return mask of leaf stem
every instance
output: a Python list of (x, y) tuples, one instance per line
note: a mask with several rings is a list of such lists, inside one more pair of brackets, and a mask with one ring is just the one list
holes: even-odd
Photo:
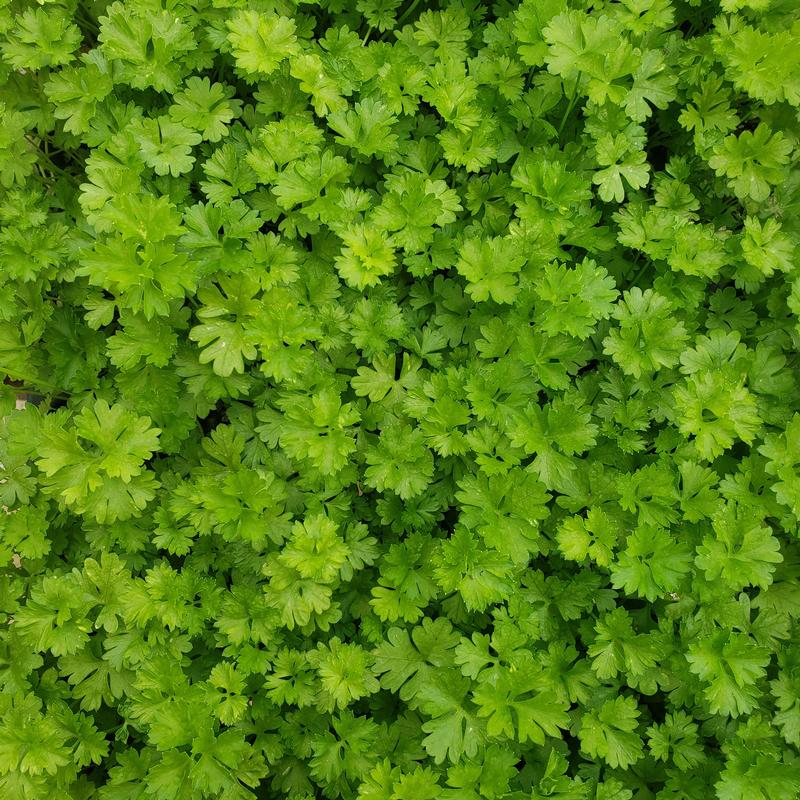
[(398, 26), (402, 24), (405, 20), (416, 8), (419, 4), (420, 0), (413, 0), (409, 7), (405, 10), (397, 20)]
[(648, 268), (653, 265), (647, 259), (641, 268), (630, 282), (629, 281), (628, 288), (637, 285), (639, 280)]
[(69, 397), (70, 395), (59, 387), (53, 384), (38, 378), (33, 380), (15, 373), (4, 366), (0, 365), (0, 372), (5, 373), (11, 380), (23, 382), (24, 386), (14, 386), (10, 384), (2, 384), (5, 386), (11, 388), (20, 393), (34, 394), (40, 396), (46, 396), (34, 387), (42, 387), (51, 391), (51, 394), (63, 397)]
[(41, 164), (37, 160), (37, 166), (41, 169), (43, 167), (49, 172), (57, 173), (70, 180), (74, 180), (75, 176), (53, 163), (49, 156), (48, 149), (47, 139), (40, 139), (40, 143), (44, 144), (44, 149), (29, 135), (25, 135), (25, 138), (29, 143), (35, 149), (40, 161), (45, 163)]
[(560, 138), (564, 127), (569, 116), (573, 110), (579, 97), (577, 89), (577, 81), (576, 86), (572, 96), (562, 117), (557, 130), (559, 138)]

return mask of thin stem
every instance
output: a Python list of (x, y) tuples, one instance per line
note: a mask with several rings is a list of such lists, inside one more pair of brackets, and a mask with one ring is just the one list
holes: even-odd
[(96, 36), (99, 32), (99, 26), (96, 19), (92, 18), (90, 9), (85, 8), (85, 2), (79, 2), (76, 11), (76, 19), (92, 32)]
[(637, 285), (638, 281), (649, 267), (653, 266), (649, 261), (645, 261), (645, 262), (641, 268), (637, 273), (634, 278), (630, 281), (628, 285), (629, 287)]
[(569, 116), (573, 110), (577, 102), (579, 96), (577, 90), (577, 83), (575, 89), (575, 90), (563, 115), (557, 130), (559, 138), (561, 135), (564, 127)]
[(44, 166), (49, 172), (53, 172), (59, 174), (63, 177), (71, 180), (75, 180), (75, 176), (67, 172), (63, 169), (54, 164), (50, 159), (44, 158), (45, 162)]
[(64, 391), (59, 387), (53, 384), (38, 378), (33, 380), (14, 372), (6, 367), (0, 365), (0, 372), (4, 373), (14, 381), (21, 381), (25, 384), (22, 386), (14, 386), (10, 384), (2, 384), (5, 386), (19, 393), (34, 394), (40, 396), (46, 396), (33, 387), (42, 387), (51, 391), (52, 395), (57, 395), (63, 397), (69, 397), (68, 393)]
[(411, 4), (401, 15), (397, 20), (398, 26), (401, 25), (416, 8), (419, 4), (420, 0), (414, 0)]
[(77, 23), (96, 37), (99, 32), (99, 28), (97, 24), (86, 16), (79, 13), (76, 16)]
[[(69, 173), (62, 168), (53, 163), (48, 154), (46, 138), (39, 141), (44, 145), (44, 150), (29, 134), (24, 137), (29, 143), (36, 150), (37, 154), (44, 163), (43, 166), (50, 172), (57, 173), (68, 179), (73, 179), (76, 177)], [(41, 165), (37, 162), (37, 166), (41, 169)]]

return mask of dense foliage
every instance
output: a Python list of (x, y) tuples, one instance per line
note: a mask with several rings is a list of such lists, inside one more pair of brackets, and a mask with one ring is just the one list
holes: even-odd
[(202, 800), (206, 799), (509, 800), (792, 800), (800, 795), (800, 399), (798, 367), (800, 296), (800, 7), (795, 0), (503, 0), (493, 4), (400, 0), (0, 0), (0, 371), (5, 379), (0, 417), (0, 796), (9, 800)]

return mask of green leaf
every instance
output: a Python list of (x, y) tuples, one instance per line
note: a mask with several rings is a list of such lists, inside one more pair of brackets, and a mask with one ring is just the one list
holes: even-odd
[(775, 566), (783, 561), (779, 543), (758, 513), (727, 502), (712, 519), (714, 533), (704, 537), (702, 545), (698, 547), (695, 562), (709, 581), (721, 580), (732, 591), (737, 592), (747, 586), (757, 586), (765, 589), (771, 584)]
[(483, 549), (469, 531), (465, 528), (459, 527), (450, 539), (443, 543), (440, 553), (435, 560), (435, 579), (446, 593), (458, 591), (467, 609), (484, 611), (491, 604), (501, 602), (510, 590), (512, 585), (510, 581), (514, 566), (512, 561), (506, 556), (500, 553)]
[(665, 532), (657, 528), (648, 528), (642, 527), (629, 535), (624, 549), (619, 553), (616, 561), (611, 567), (612, 584), (617, 588), (623, 588), (627, 594), (638, 594), (653, 602), (659, 597), (677, 593), (685, 577), (689, 574), (692, 554), (688, 545), (676, 541)]
[(548, 335), (563, 333), (583, 339), (588, 337), (595, 330), (597, 321), (610, 317), (618, 293), (614, 287), (614, 281), (602, 267), (598, 267), (594, 261), (587, 259), (573, 269), (568, 269), (556, 263), (550, 264), (535, 284), (535, 291), (540, 301), (536, 309), (539, 324)]
[(431, 718), (422, 725), (422, 729), (427, 735), (422, 741), (423, 746), (438, 765), (446, 759), (455, 764), (465, 754), (469, 759), (477, 754), (482, 733), (482, 728), (466, 703), (469, 682), (454, 671), (442, 671), (421, 687), (418, 694), (421, 711), (427, 716)]
[(735, 718), (750, 712), (756, 707), (760, 692), (756, 684), (765, 674), (765, 669), (771, 657), (767, 649), (757, 645), (745, 634), (720, 632), (710, 637), (701, 639), (688, 647), (686, 658), (690, 668), (705, 684), (703, 693), (711, 712), (728, 715)]
[(603, 341), (604, 351), (628, 374), (638, 377), (651, 374), (660, 368), (676, 366), (687, 337), (686, 330), (682, 322), (675, 319), (668, 299), (651, 289), (642, 290), (636, 287), (623, 293), (623, 297), (617, 304), (612, 316), (619, 322), (619, 327), (613, 329)]
[(157, 175), (169, 175), (178, 176), (191, 170), (195, 160), (191, 147), (200, 143), (201, 139), (200, 135), (192, 130), (165, 117), (154, 119), (141, 120), (135, 132), (144, 162), (155, 170)]
[(478, 687), (473, 694), (473, 699), (478, 707), (478, 716), (487, 718), (487, 733), (491, 736), (506, 736), (522, 743), (529, 741), (544, 746), (546, 736), (560, 737), (560, 730), (569, 727), (569, 718), (566, 713), (566, 704), (558, 702), (544, 693), (534, 693), (535, 678), (522, 672), (494, 668), (483, 673)]
[(249, 78), (254, 78), (260, 75), (268, 75), (274, 71), (284, 59), (299, 52), (294, 20), (274, 13), (263, 14), (250, 10), (240, 10), (227, 23), (228, 37), (237, 66)]
[(392, 131), (396, 118), (381, 100), (366, 99), (360, 103), (356, 103), (352, 110), (330, 114), (326, 120), (329, 127), (338, 134), (337, 139), (344, 146), (352, 148), (362, 155), (369, 157), (377, 155), (384, 158), (393, 154), (397, 148), (397, 136)]
[(204, 140), (216, 142), (227, 135), (229, 123), (241, 113), (241, 101), (233, 99), (234, 91), (232, 87), (217, 83), (212, 84), (208, 78), (191, 77), (187, 81), (183, 90), (173, 95), (173, 103), (170, 107), (169, 114), (172, 120), (179, 124), (198, 131)]
[(612, 768), (620, 767), (624, 769), (638, 761), (643, 755), (642, 741), (637, 731), (640, 713), (635, 700), (631, 697), (620, 697), (606, 701), (595, 711), (588, 712), (583, 716), (578, 734), (582, 749), (593, 757), (600, 757)]
[(649, 168), (646, 162), (646, 155), (643, 151), (635, 149), (631, 141), (623, 134), (616, 136), (607, 133), (596, 145), (597, 161), (601, 168), (594, 174), (593, 183), (599, 186), (599, 197), (606, 202), (614, 201), (620, 204), (625, 198), (626, 194), (625, 183), (634, 190), (645, 187), (649, 180)]
[(681, 711), (666, 715), (664, 723), (651, 725), (647, 730), (648, 743), (651, 753), (658, 760), (665, 761), (672, 761), (679, 770), (684, 771), (694, 768), (704, 759), (703, 751), (699, 741), (698, 728), (689, 715)]
[(512, 303), (517, 295), (517, 274), (525, 263), (518, 244), (507, 238), (495, 237), (490, 239), (469, 239), (461, 246), (458, 260), (456, 264), (458, 271), (467, 281), (466, 292), (477, 302), (492, 300), (498, 303)]
[(762, 202), (768, 198), (772, 187), (780, 181), (784, 173), (783, 168), (788, 162), (792, 147), (791, 143), (785, 140), (781, 132), (773, 133), (766, 123), (759, 123), (754, 132), (744, 131), (739, 136), (731, 135), (726, 137), (709, 160), (709, 164), (718, 175), (725, 176), (737, 197)]
[(789, 508), (796, 516), (800, 516), (800, 454), (800, 414), (795, 414), (782, 434), (771, 433), (764, 437), (764, 444), (759, 447), (759, 451), (768, 461), (766, 471), (777, 478), (772, 488), (779, 502)]
[(433, 679), (437, 671), (453, 664), (452, 650), (458, 642), (458, 636), (453, 632), (451, 624), (445, 619), (432, 620), (425, 617), (421, 625), (413, 628), (410, 634), (401, 628), (391, 627), (387, 633), (387, 640), (380, 643), (374, 652), (375, 661), (374, 670), (380, 677), (381, 685), (393, 692), (397, 692), (404, 701), (413, 701), (428, 681)]

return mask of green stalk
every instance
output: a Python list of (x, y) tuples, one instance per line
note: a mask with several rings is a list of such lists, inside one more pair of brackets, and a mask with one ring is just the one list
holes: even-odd
[(51, 394), (60, 396), (65, 398), (70, 396), (59, 387), (53, 384), (38, 378), (33, 380), (15, 373), (0, 364), (0, 372), (4, 373), (14, 381), (22, 381), (24, 386), (13, 386), (7, 383), (3, 385), (19, 393), (32, 394), (39, 396), (47, 396), (33, 387), (41, 387), (50, 390)]
[(397, 21), (399, 27), (416, 8), (419, 4), (420, 0), (414, 0), (411, 4), (401, 15)]
[(572, 96), (563, 115), (557, 130), (559, 138), (560, 138), (564, 127), (569, 116), (575, 107), (579, 96), (577, 90), (577, 80), (576, 82), (576, 86)]

